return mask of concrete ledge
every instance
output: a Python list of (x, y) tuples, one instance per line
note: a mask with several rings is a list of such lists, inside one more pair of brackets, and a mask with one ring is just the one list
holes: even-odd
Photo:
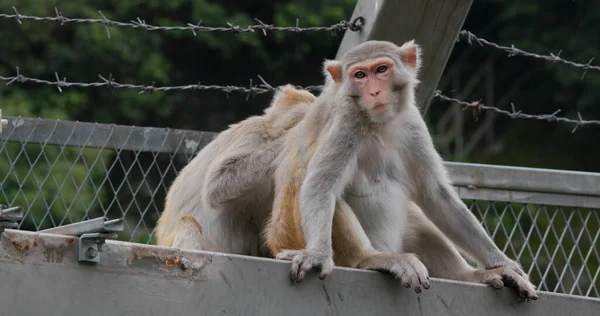
[[(289, 264), (275, 260), (169, 248), (107, 240), (100, 255), (100, 263), (96, 265), (79, 264), (76, 256), (78, 239), (74, 237), (13, 230), (7, 230), (0, 236), (0, 304), (3, 315), (239, 315), (499, 315), (566, 315), (572, 313), (579, 315), (596, 315), (600, 309), (600, 300), (581, 297), (540, 292), (539, 301), (518, 304), (516, 296), (510, 289), (495, 290), (482, 285), (435, 279), (430, 289), (420, 294), (404, 288), (389, 276), (378, 272), (338, 268), (323, 282), (313, 272), (304, 284), (292, 284), (287, 280)], [(182, 261), (188, 268), (183, 270)]]

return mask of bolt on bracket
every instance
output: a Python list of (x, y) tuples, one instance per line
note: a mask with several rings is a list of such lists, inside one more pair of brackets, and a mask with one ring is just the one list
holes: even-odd
[(100, 252), (102, 252), (102, 246), (107, 239), (117, 239), (117, 232), (123, 231), (123, 219), (107, 220), (106, 216), (79, 222), (40, 231), (46, 233), (75, 236), (79, 236), (78, 243), (78, 258), (79, 262), (87, 262), (98, 263), (100, 258)]
[(22, 220), (24, 215), (23, 210), (21, 206), (17, 206), (8, 208), (4, 205), (0, 205), (0, 234), (6, 229), (13, 229), (18, 228), (18, 223)]
[(3, 129), (7, 128), (8, 126), (8, 120), (2, 118), (2, 111), (0, 108), (0, 136), (2, 133)]
[(99, 253), (103, 251), (102, 246), (105, 242), (106, 239), (117, 239), (117, 233), (87, 233), (80, 235), (78, 243), (78, 258), (79, 262), (86, 262), (99, 263), (100, 257)]

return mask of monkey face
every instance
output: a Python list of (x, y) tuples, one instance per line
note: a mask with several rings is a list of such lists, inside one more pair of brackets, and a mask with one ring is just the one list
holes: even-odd
[(390, 58), (384, 57), (365, 61), (352, 65), (347, 72), (347, 77), (353, 88), (359, 92), (363, 103), (369, 112), (379, 113), (388, 110), (390, 99), (392, 85), (390, 84), (393, 79), (395, 71), (395, 64)]
[(357, 46), (352, 49), (339, 61), (329, 61), (325, 62), (325, 68), (335, 83), (339, 84), (341, 94), (347, 97), (359, 107), (361, 111), (367, 114), (372, 121), (379, 123), (385, 122), (399, 114), (409, 102), (413, 102), (414, 94), (414, 89), (418, 83), (417, 74), (420, 64), (419, 47), (412, 41), (406, 43), (400, 47), (390, 42), (370, 41)]

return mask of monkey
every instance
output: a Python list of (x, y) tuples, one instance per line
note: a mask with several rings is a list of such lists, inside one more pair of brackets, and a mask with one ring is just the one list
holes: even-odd
[(182, 169), (169, 188), (165, 200), (165, 208), (158, 220), (155, 229), (157, 245), (163, 246), (258, 256), (269, 256), (259, 240), (261, 227), (272, 206), (272, 178), (271, 163), (280, 149), (282, 136), (302, 119), (309, 105), (313, 104), (317, 97), (305, 90), (299, 90), (290, 85), (286, 85), (277, 89), (271, 102), (262, 115), (253, 116), (230, 126), (205, 147)]
[[(268, 248), (278, 259), (291, 260), (290, 279), (301, 284), (311, 268), (320, 268), (319, 279), (325, 279), (331, 272), (334, 265), (391, 272), (406, 288), (413, 287), (417, 294), (430, 287), (429, 276), (484, 283), (497, 288), (507, 285), (516, 288), (521, 300), (537, 300), (535, 288), (519, 264), (508, 257), (497, 247), (451, 186), (449, 176), (415, 101), (415, 90), (418, 85), (422, 51), (420, 46), (412, 40), (399, 46), (387, 41), (368, 41), (352, 48), (339, 60), (324, 60), (323, 71), (327, 83), (303, 119), (283, 137), (283, 147), (275, 160), (273, 208), (263, 233)], [(461, 255), (458, 248), (476, 262), (479, 268), (471, 267)]]

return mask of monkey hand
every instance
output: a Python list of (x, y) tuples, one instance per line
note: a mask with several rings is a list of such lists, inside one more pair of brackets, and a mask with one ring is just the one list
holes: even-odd
[(301, 283), (304, 279), (308, 271), (315, 267), (320, 267), (321, 271), (319, 277), (322, 280), (332, 272), (334, 266), (333, 255), (331, 252), (327, 253), (328, 252), (310, 251), (305, 249), (303, 250), (283, 250), (278, 254), (276, 255), (276, 259), (289, 260), (293, 261), (290, 273), (290, 280), (293, 282)]
[(502, 265), (488, 269), (487, 267), (482, 273), (481, 279), (483, 283), (493, 286), (495, 288), (501, 288), (505, 286), (511, 287), (516, 289), (519, 295), (519, 301), (523, 302), (524, 301), (537, 300), (538, 298), (535, 287), (529, 280), (528, 276), (522, 269), (519, 264), (511, 260)]

